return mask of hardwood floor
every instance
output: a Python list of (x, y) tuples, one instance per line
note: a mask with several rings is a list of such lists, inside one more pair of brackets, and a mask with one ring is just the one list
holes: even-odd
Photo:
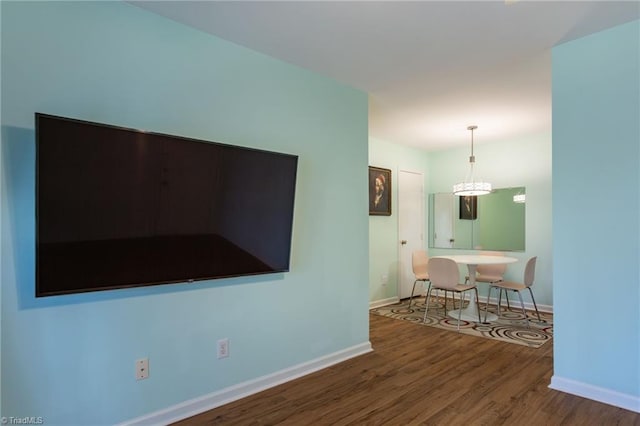
[(640, 425), (640, 414), (548, 389), (552, 372), (552, 341), (537, 349), (459, 334), (370, 314), (370, 338), (374, 352), (347, 361), (315, 373), (176, 423), (181, 426), (206, 425), (497, 425)]

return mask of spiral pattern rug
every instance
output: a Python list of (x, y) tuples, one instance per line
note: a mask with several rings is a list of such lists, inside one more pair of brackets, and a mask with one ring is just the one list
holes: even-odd
[[(527, 311), (530, 327), (528, 329), (525, 317), (520, 308), (519, 303), (511, 303), (511, 309), (507, 311), (506, 306), (501, 306), (501, 316), (495, 321), (488, 323), (478, 323), (461, 320), (459, 333), (537, 348), (552, 339), (553, 327), (553, 317), (551, 313), (540, 312), (541, 321), (538, 321), (535, 311)], [(444, 317), (443, 304), (444, 299), (432, 297), (426, 322), (423, 322), (425, 310), (425, 297), (415, 297), (410, 309), (408, 298), (398, 303), (370, 309), (370, 313), (410, 322), (420, 325), (424, 325), (457, 332), (457, 318)], [(488, 312), (497, 314), (497, 306), (489, 305)], [(481, 318), (484, 319), (484, 304), (481, 303)], [(448, 303), (448, 311), (452, 309), (450, 297)], [(456, 299), (456, 307), (459, 300)]]

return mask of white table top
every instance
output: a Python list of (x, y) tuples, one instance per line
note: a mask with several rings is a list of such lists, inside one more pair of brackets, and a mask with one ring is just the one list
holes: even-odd
[(493, 264), (505, 264), (517, 262), (518, 260), (517, 258), (505, 256), (481, 255), (445, 255), (441, 256), (432, 256), (435, 258), (447, 258), (453, 260), (457, 263), (470, 265)]

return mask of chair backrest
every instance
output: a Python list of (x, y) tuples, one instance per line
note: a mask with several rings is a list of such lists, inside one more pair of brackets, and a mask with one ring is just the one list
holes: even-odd
[(439, 258), (430, 258), (429, 261), (428, 266), (430, 278), (432, 285), (437, 288), (455, 288), (459, 283), (459, 271), (457, 263), (453, 260), (446, 258)]
[[(478, 276), (480, 275), (497, 279), (502, 279), (506, 271), (507, 265), (505, 264), (487, 264), (483, 265), (478, 265), (476, 271)], [(500, 256), (504, 256), (504, 252), (490, 251), (485, 251), (478, 253), (481, 255)]]
[(414, 275), (418, 276), (422, 276), (428, 272), (428, 263), (429, 259), (426, 250), (416, 250), (412, 252), (412, 268)]
[(528, 260), (528, 261), (525, 268), (524, 279), (524, 284), (528, 287), (530, 287), (533, 283), (535, 276), (535, 269), (537, 258), (538, 257), (533, 257)]

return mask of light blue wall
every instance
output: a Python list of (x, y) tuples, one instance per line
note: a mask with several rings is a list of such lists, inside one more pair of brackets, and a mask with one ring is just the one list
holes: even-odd
[[(5, 248), (4, 240), (2, 237), (2, 225), (5, 212), (5, 207), (4, 198), (1, 194), (4, 194), (4, 173), (3, 166), (4, 162), (2, 154), (3, 150), (1, 145), (0, 148), (0, 280), (4, 277), (3, 272), (3, 263)], [(2, 317), (3, 319), (2, 308), (3, 304), (2, 299), (2, 286), (1, 281), (0, 282), (0, 418), (3, 417), (2, 402), (3, 398), (2, 397), (2, 346)], [(2, 56), (0, 53), (0, 78), (1, 80)], [(0, 3), (0, 26), (2, 21), (2, 7)], [(0, 126), (0, 144), (2, 143), (3, 138)], [(2, 110), (2, 103), (0, 98), (0, 115)], [(0, 82), (0, 97), (2, 91)]]
[[(399, 266), (398, 201), (398, 174), (401, 170), (422, 173), (425, 178), (425, 192), (427, 187), (427, 171), (428, 157), (425, 151), (392, 143), (370, 137), (369, 144), (369, 165), (379, 167), (392, 169), (392, 216), (369, 216), (369, 253), (370, 257), (369, 274), (369, 301), (374, 302), (397, 297), (398, 293)], [(384, 286), (380, 277), (384, 274), (388, 276), (388, 284)], [(425, 230), (427, 229), (425, 209)], [(425, 247), (427, 242), (425, 234)]]
[[(7, 416), (43, 416), (46, 424), (83, 425), (111, 424), (140, 416), (348, 348), (368, 341), (368, 281), (367, 154), (367, 95), (327, 79), (119, 2), (2, 2), (2, 94), (1, 281), (2, 415)], [(200, 282), (191, 286), (173, 285), (34, 299), (34, 116), (36, 111), (300, 155), (290, 273)], [(151, 377), (138, 383), (134, 378), (134, 360), (149, 356)], [(215, 340), (229, 337), (231, 357), (216, 360)]]
[(553, 51), (553, 188), (554, 298), (556, 302), (554, 350), (554, 376), (635, 398), (636, 406), (640, 406), (640, 234), (640, 20), (555, 47)]

